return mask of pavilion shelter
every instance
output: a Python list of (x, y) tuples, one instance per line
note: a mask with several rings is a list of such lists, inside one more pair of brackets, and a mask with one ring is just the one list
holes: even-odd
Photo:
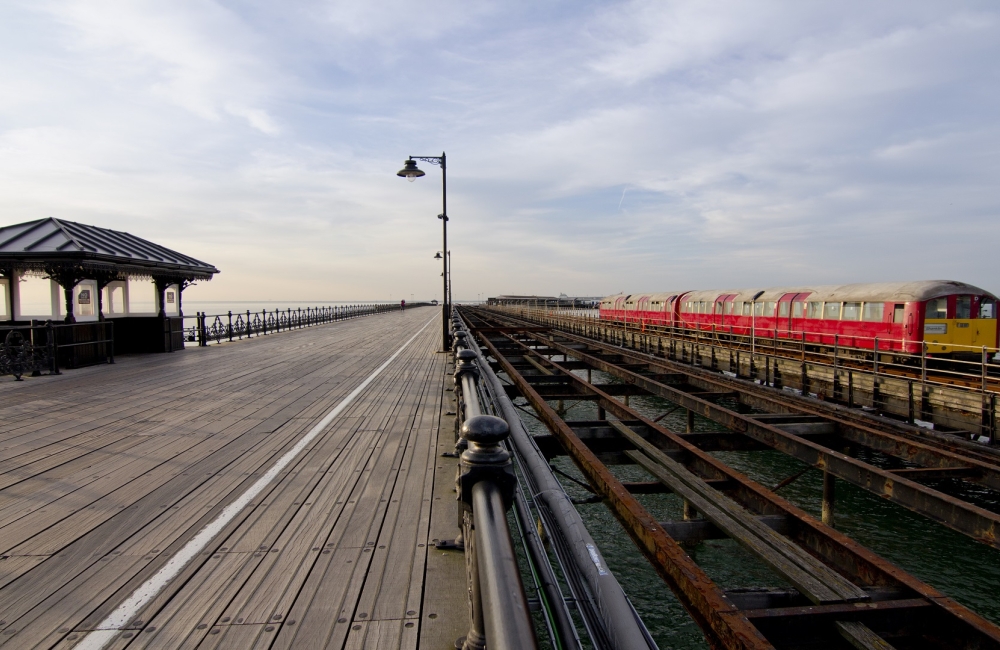
[[(167, 352), (183, 348), (183, 317), (181, 297), (185, 288), (197, 281), (210, 280), (219, 270), (214, 266), (127, 233), (54, 218), (48, 218), (0, 228), (0, 327), (26, 325), (43, 321), (81, 324), (72, 328), (59, 327), (60, 332), (70, 332), (76, 344), (90, 336), (95, 340), (108, 330), (113, 331), (114, 353)], [(102, 323), (113, 320), (113, 328), (85, 327), (86, 323)]]

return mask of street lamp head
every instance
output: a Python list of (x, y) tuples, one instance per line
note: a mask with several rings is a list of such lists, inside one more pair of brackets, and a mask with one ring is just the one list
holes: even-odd
[(405, 161), (403, 169), (397, 172), (397, 176), (404, 177), (409, 181), (412, 182), (417, 178), (425, 175), (423, 171), (418, 168), (415, 160), (409, 159)]
[(442, 259), (442, 256), (440, 251), (436, 252), (434, 259)]

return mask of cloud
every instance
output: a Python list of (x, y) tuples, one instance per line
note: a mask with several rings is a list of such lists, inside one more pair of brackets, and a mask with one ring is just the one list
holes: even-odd
[(314, 1), (284, 5), (183, 0), (169, 3), (48, 0), (0, 6), (0, 83), (9, 91), (0, 96), (0, 207), (6, 224), (50, 215), (126, 229), (215, 263), (224, 271), (218, 281), (195, 289), (205, 297), (252, 299), (261, 293), (350, 299), (440, 291), (432, 254), (440, 248), (440, 169), (428, 166), (426, 177), (411, 185), (394, 176), (406, 155), (448, 153), (450, 232), (459, 294), (559, 292), (588, 294), (668, 287), (949, 277), (996, 287), (991, 243), (1000, 235), (996, 187), (1000, 150), (997, 10), (987, 3), (805, 3), (639, 0), (614, 3), (370, 3)]

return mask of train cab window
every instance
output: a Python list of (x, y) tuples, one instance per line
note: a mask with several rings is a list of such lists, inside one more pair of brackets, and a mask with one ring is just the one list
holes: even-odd
[(997, 319), (997, 310), (996, 301), (991, 298), (984, 296), (980, 297), (980, 307), (979, 318), (986, 319)]
[(901, 304), (895, 304), (893, 312), (893, 324), (901, 324), (904, 322), (904, 318), (905, 306)]
[(861, 319), (861, 303), (857, 302), (845, 302), (843, 307), (842, 320), (856, 321)]
[(963, 295), (956, 297), (956, 312), (955, 319), (970, 319), (972, 316), (972, 296)]
[(822, 316), (823, 302), (809, 302), (808, 305), (807, 318), (812, 319), (820, 319)]
[(884, 311), (884, 303), (876, 302), (865, 302), (863, 309), (863, 320), (869, 322), (879, 322), (883, 321)]
[(788, 317), (789, 313), (789, 302), (779, 302), (779, 317)]
[(824, 304), (823, 319), (826, 320), (839, 320), (841, 309), (841, 302), (827, 302)]
[(942, 297), (927, 301), (926, 307), (925, 318), (932, 319), (947, 319), (947, 297)]
[(804, 315), (804, 303), (800, 302), (792, 302), (792, 318), (802, 318)]

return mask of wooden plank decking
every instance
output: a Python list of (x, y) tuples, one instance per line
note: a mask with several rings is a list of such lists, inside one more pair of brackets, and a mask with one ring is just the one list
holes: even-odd
[[(98, 366), (18, 383), (0, 380), (0, 644), (18, 648), (66, 648), (75, 646), (247, 488), (425, 324), (431, 324), (238, 515), (116, 635), (108, 648), (414, 648), (429, 615), (424, 590), (434, 506), (448, 503), (441, 489), (454, 477), (454, 464), (442, 465), (437, 455), (452, 435), (440, 418), (452, 404), (445, 390), (448, 356), (435, 352), (440, 336), (435, 310), (419, 309), (327, 325), (204, 349), (123, 359), (115, 366)], [(461, 555), (436, 570), (462, 571)]]

